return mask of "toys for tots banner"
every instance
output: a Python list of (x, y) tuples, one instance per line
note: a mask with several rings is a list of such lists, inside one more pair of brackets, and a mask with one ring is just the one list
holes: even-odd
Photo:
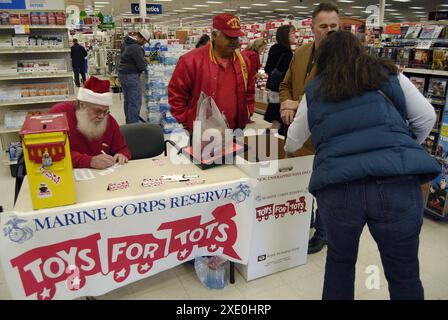
[(252, 180), (244, 179), (211, 187), (199, 186), (184, 193), (179, 189), (151, 195), (131, 197), (107, 202), (91, 202), (84, 205), (76, 205), (24, 213), (4, 213), (1, 217), (1, 227), (4, 232), (0, 239), (0, 254), (7, 282), (14, 299), (71, 299), (83, 296), (97, 296), (191, 260), (196, 256), (209, 255), (221, 255), (232, 261), (246, 264), (248, 260), (252, 227), (250, 214), (253, 210)]

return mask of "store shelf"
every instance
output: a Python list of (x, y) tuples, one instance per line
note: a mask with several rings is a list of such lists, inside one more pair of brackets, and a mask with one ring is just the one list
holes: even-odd
[[(67, 26), (65, 25), (31, 25), (30, 28), (30, 30), (52, 30), (67, 29)], [(15, 25), (0, 25), (0, 30), (14, 30)]]
[(20, 130), (20, 128), (12, 129), (5, 128), (2, 124), (0, 127), (0, 134), (14, 133), (18, 133)]
[(406, 68), (402, 71), (404, 72), (420, 74), (431, 75), (435, 75), (444, 76), (448, 77), (448, 71), (435, 70), (425, 69), (407, 68)]
[(8, 102), (0, 102), (0, 107), (5, 106), (9, 106), (30, 105), (39, 104), (56, 103), (63, 102), (72, 101), (76, 100), (75, 96), (70, 96), (66, 98), (60, 98), (50, 99), (52, 98), (44, 99), (36, 99), (32, 100), (32, 99), (27, 100), (25, 99), (21, 99), (20, 101)]
[(0, 76), (0, 81), (12, 80), (33, 79), (40, 79), (45, 78), (43, 79), (54, 78), (63, 78), (72, 77), (74, 73), (70, 72), (62, 72), (60, 73), (51, 73), (31, 74), (26, 74), (14, 76)]
[(71, 48), (61, 48), (55, 49), (48, 47), (41, 49), (17, 48), (10, 50), (3, 50), (5, 49), (0, 50), (0, 54), (11, 54), (30, 53), (64, 53), (71, 52)]

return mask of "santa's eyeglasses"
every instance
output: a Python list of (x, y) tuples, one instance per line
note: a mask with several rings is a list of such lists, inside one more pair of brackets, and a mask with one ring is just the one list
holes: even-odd
[(110, 110), (105, 110), (97, 108), (92, 107), (90, 108), (95, 115), (95, 116), (100, 117), (105, 117), (109, 115), (110, 114)]

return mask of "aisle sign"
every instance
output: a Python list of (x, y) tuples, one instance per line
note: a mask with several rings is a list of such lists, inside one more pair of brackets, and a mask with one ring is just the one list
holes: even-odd
[(26, 9), (30, 10), (34, 9), (45, 10), (61, 10), (65, 11), (66, 6), (65, 5), (65, 1), (63, 0), (26, 0)]
[(1, 0), (0, 3), (0, 9), (26, 9), (25, 0)]
[[(161, 4), (146, 4), (146, 13), (149, 14), (161, 14), (163, 13), (162, 6)], [(140, 4), (138, 3), (131, 3), (131, 13), (134, 14), (140, 14)]]

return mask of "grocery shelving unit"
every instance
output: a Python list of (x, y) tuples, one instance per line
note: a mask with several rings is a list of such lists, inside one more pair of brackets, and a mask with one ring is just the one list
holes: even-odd
[[(13, 175), (15, 161), (10, 161), (8, 154), (10, 143), (20, 141), (19, 135), (20, 127), (8, 127), (5, 122), (5, 117), (8, 112), (15, 111), (46, 111), (55, 103), (75, 100), (74, 91), (73, 75), (71, 66), (70, 49), (68, 30), (65, 25), (31, 25), (29, 37), (56, 37), (63, 42), (37, 46), (26, 43), (16, 47), (11, 40), (11, 47), (4, 44), (0, 47), (0, 63), (10, 63), (7, 71), (0, 71), (0, 91), (3, 92), (0, 97), (0, 138), (2, 154), (2, 164), (11, 165), (11, 171)], [(58, 61), (59, 65), (57, 70), (21, 70), (19, 61), (27, 61)], [(21, 93), (16, 96), (5, 96), (6, 91), (21, 90), (29, 85), (37, 88), (47, 86), (48, 91), (43, 94), (44, 91), (31, 95)], [(15, 36), (15, 26), (3, 25), (0, 28), (0, 37), (6, 38)], [(17, 70), (12, 70), (15, 63), (17, 64)], [(64, 88), (58, 91), (57, 86)], [(53, 88), (49, 95), (49, 88)], [(27, 35), (17, 35), (22, 37)]]

